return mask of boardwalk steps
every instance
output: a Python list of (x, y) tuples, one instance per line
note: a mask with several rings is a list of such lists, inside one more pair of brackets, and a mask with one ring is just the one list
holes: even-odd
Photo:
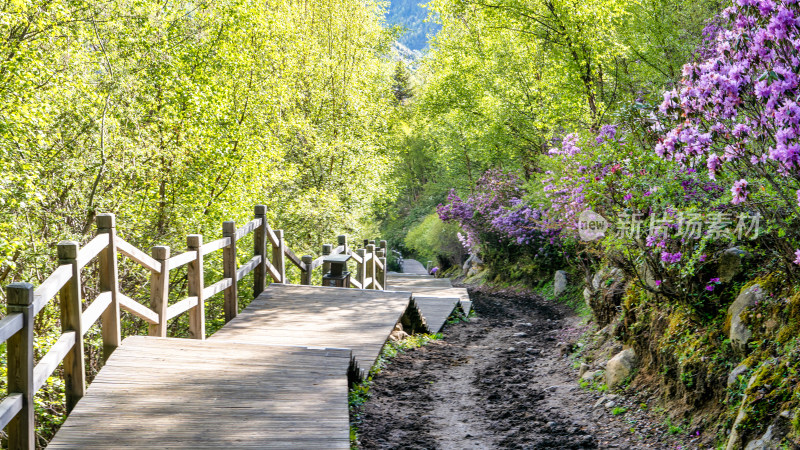
[(424, 275), (389, 274), (387, 284), (396, 283), (407, 289), (399, 291), (364, 290), (311, 286), (272, 284), (247, 307), (206, 341), (150, 337), (130, 337), (114, 352), (50, 444), (51, 448), (273, 448), (326, 449), (349, 448), (348, 383), (365, 378), (398, 321), (429, 332), (439, 332), (456, 307), (464, 307), (466, 291), (451, 287), (449, 281)]

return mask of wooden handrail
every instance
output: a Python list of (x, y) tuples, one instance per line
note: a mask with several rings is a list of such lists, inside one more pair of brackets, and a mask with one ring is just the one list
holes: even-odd
[(157, 314), (145, 306), (120, 293), (119, 296), (119, 303), (121, 308), (138, 317), (144, 320), (149, 324), (154, 325), (159, 323), (159, 318)]
[(200, 252), (202, 255), (206, 255), (210, 253), (224, 248), (230, 245), (232, 239), (225, 237), (205, 244), (200, 248)]
[(115, 241), (118, 251), (141, 265), (147, 269), (151, 270), (153, 272), (161, 272), (162, 268), (159, 262), (123, 239), (118, 237), (116, 237)]
[(191, 262), (197, 259), (197, 251), (187, 251), (187, 252), (177, 255), (170, 257), (167, 261), (167, 270), (172, 270), (178, 268)]
[[(170, 257), (170, 247), (155, 246), (151, 250), (152, 256), (116, 235), (114, 214), (97, 214), (97, 234), (82, 248), (77, 242), (65, 241), (58, 244), (58, 266), (37, 289), (27, 283), (14, 283), (8, 287), (8, 314), (0, 320), (0, 343), (6, 343), (8, 351), (8, 396), (0, 402), (0, 430), (8, 425), (8, 440), (10, 448), (32, 448), (35, 444), (33, 397), (59, 366), (63, 367), (67, 412), (83, 397), (85, 391), (84, 334), (99, 323), (103, 345), (103, 359), (107, 358), (120, 345), (120, 311), (124, 310), (145, 321), (152, 336), (166, 336), (168, 321), (189, 312), (189, 335), (197, 339), (205, 339), (205, 302), (220, 291), (225, 293), (224, 309), (226, 322), (238, 314), (238, 282), (253, 272), (253, 291), (256, 296), (263, 292), (269, 275), (274, 283), (286, 283), (285, 259), (301, 269), (301, 284), (311, 285), (314, 270), (322, 266), (324, 271), (330, 268), (323, 262), (328, 255), (349, 254), (357, 264), (357, 272), (350, 285), (360, 289), (384, 289), (386, 244), (383, 240), (377, 253), (373, 243), (357, 251), (350, 250), (345, 235), (338, 236), (338, 246), (324, 245), (322, 255), (316, 258), (306, 255), (301, 258), (287, 247), (283, 230), (273, 230), (268, 222), (266, 206), (256, 205), (253, 219), (237, 229), (231, 221), (223, 223), (222, 238), (205, 244), (200, 234), (187, 237), (187, 251)], [(38, 363), (34, 363), (33, 321), (37, 314), (57, 295), (60, 302), (62, 334)], [(126, 256), (150, 271), (150, 306), (141, 304), (119, 291), (118, 254)], [(98, 263), (99, 295), (82, 311), (82, 269), (96, 259)], [(188, 296), (169, 306), (170, 271), (187, 265)], [(222, 250), (223, 279), (204, 287), (204, 255)], [(238, 266), (237, 241), (254, 232), (253, 256), (244, 265)]]
[(34, 391), (38, 391), (45, 383), (47, 379), (54, 372), (61, 362), (74, 347), (77, 340), (77, 333), (73, 331), (69, 331), (62, 334), (56, 342), (34, 368)]
[(294, 265), (298, 267), (302, 271), (307, 271), (306, 265), (302, 261), (292, 250), (287, 247), (285, 247), (284, 253)]
[(79, 270), (84, 267), (90, 262), (103, 250), (109, 245), (109, 238), (108, 234), (99, 234), (83, 247), (79, 251), (77, 259)]
[(241, 239), (253, 231), (261, 225), (262, 221), (261, 217), (256, 219), (252, 220), (240, 228), (236, 230), (235, 235), (235, 240), (237, 241)]
[(82, 327), (81, 334), (85, 334), (100, 318), (102, 314), (112, 302), (112, 293), (109, 291), (99, 294), (98, 297), (82, 312)]
[(34, 292), (34, 316), (40, 312), (50, 299), (52, 299), (60, 290), (72, 277), (72, 267), (69, 265), (60, 265)]
[(23, 314), (19, 313), (12, 313), (0, 320), (0, 343), (6, 342), (8, 339), (22, 329), (24, 325)]
[(170, 320), (179, 315), (198, 305), (198, 297), (192, 296), (193, 297), (188, 297), (172, 305), (167, 308), (166, 320)]
[(236, 277), (237, 281), (241, 281), (244, 277), (256, 268), (259, 263), (260, 265), (261, 259), (261, 255), (256, 255), (247, 263), (238, 269), (236, 273)]

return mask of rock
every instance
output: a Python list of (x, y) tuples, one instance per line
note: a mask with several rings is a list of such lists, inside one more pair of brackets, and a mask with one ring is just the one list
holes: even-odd
[(596, 408), (604, 404), (606, 400), (605, 396), (604, 396), (600, 398), (599, 398), (594, 405), (594, 408)]
[(555, 271), (554, 282), (554, 297), (557, 298), (561, 296), (566, 290), (568, 281), (567, 272), (561, 270)]
[(728, 308), (727, 316), (730, 324), (729, 337), (734, 348), (742, 352), (746, 351), (746, 344), (752, 336), (752, 332), (742, 322), (740, 315), (746, 309), (764, 300), (764, 292), (759, 284), (754, 284), (753, 286), (741, 292), (734, 302)]
[(719, 278), (721, 282), (726, 283), (731, 281), (742, 271), (743, 267), (742, 259), (750, 256), (748, 252), (741, 250), (735, 247), (724, 250), (720, 258), (718, 269)]
[(405, 332), (401, 323), (397, 323), (394, 329), (390, 334), (389, 338), (393, 341), (398, 342), (410, 336)]
[[(738, 425), (747, 418), (746, 407), (748, 404), (748, 395), (743, 396), (738, 413), (730, 432), (725, 450), (733, 450), (742, 448), (743, 444), (741, 441), (741, 437), (738, 431)], [(752, 375), (748, 382), (747, 387), (751, 387), (757, 379), (757, 373)], [(765, 368), (761, 370), (766, 370), (769, 368)]]
[(616, 406), (616, 402), (614, 401), (607, 401), (604, 406), (609, 409), (614, 407)]
[(587, 307), (591, 308), (591, 300), (593, 293), (588, 287), (584, 289), (583, 294), (584, 299), (587, 306)]
[(775, 425), (770, 425), (762, 437), (756, 440), (749, 442), (745, 448), (745, 450), (774, 450), (780, 448), (781, 442), (783, 439), (783, 433), (779, 433)]
[(585, 363), (581, 363), (580, 365), (579, 372), (579, 377), (582, 377), (590, 368), (590, 366), (589, 365)]
[(629, 376), (635, 366), (635, 353), (633, 349), (627, 349), (622, 351), (610, 359), (606, 365), (606, 372), (605, 376), (606, 380), (606, 384), (609, 389), (615, 388)]
[(594, 291), (598, 291), (601, 287), (605, 287), (603, 282), (609, 279), (617, 279), (622, 277), (622, 272), (619, 268), (611, 267), (605, 267), (597, 272), (594, 276), (592, 280), (592, 287)]
[(737, 382), (739, 376), (744, 374), (750, 368), (746, 364), (742, 363), (733, 369), (729, 375), (727, 379), (727, 386), (730, 388), (733, 384)]
[(516, 350), (516, 348), (514, 347), (509, 347), (507, 350), (507, 352), (515, 352)]
[(523, 332), (513, 333), (513, 337), (527, 337), (528, 335), (527, 333)]
[(602, 374), (602, 371), (598, 370), (594, 371), (588, 371), (583, 374), (580, 378), (585, 381), (592, 381), (596, 378), (601, 374)]

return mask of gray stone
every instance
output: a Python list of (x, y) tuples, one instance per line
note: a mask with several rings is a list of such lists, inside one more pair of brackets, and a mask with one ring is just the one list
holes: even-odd
[[(746, 409), (745, 407), (748, 403), (748, 397), (746, 394), (742, 399), (738, 413), (730, 432), (725, 450), (730, 450), (741, 449), (743, 446), (742, 439), (737, 430), (739, 424), (747, 418)], [(747, 386), (749, 388), (754, 384), (757, 378), (757, 374), (753, 374), (749, 380)]]
[(610, 409), (611, 408), (612, 408), (617, 405), (615, 401), (609, 401), (605, 403), (605, 407)]
[(589, 289), (589, 287), (588, 287), (584, 289), (583, 294), (584, 299), (587, 306), (587, 307), (591, 308), (591, 300), (593, 293), (594, 292)]
[(561, 270), (555, 271), (554, 280), (554, 297), (557, 298), (561, 296), (565, 292), (567, 288), (568, 279), (567, 272)]
[(605, 267), (597, 272), (594, 276), (592, 280), (592, 287), (594, 291), (598, 291), (601, 287), (605, 287), (603, 281), (610, 279), (614, 279), (621, 278), (622, 272), (619, 268), (611, 267)]
[(605, 396), (602, 396), (602, 397), (598, 399), (594, 405), (594, 408), (596, 408), (604, 404), (606, 400)]
[(598, 377), (598, 376), (602, 374), (602, 371), (598, 370), (594, 371), (588, 371), (584, 373), (581, 377), (581, 380), (587, 381), (591, 381)]
[(724, 251), (720, 257), (718, 269), (719, 278), (721, 282), (726, 283), (731, 281), (742, 271), (743, 267), (742, 260), (750, 255), (747, 252), (739, 249), (735, 246)]
[(752, 336), (752, 333), (742, 321), (740, 316), (743, 311), (759, 302), (764, 301), (764, 292), (760, 285), (756, 284), (741, 292), (734, 302), (729, 306), (727, 314), (730, 321), (730, 326), (729, 337), (734, 348), (735, 349), (743, 352), (746, 348), (746, 344)]
[(633, 349), (627, 349), (622, 351), (610, 359), (606, 365), (606, 372), (605, 376), (606, 380), (606, 384), (609, 389), (615, 388), (629, 376), (635, 366), (635, 353)]
[(739, 376), (744, 374), (750, 368), (746, 364), (742, 363), (733, 369), (729, 375), (727, 381), (727, 385), (729, 388), (734, 385), (737, 381)]
[(775, 425), (770, 425), (763, 436), (756, 440), (749, 442), (745, 448), (745, 450), (775, 450), (780, 448), (780, 444), (783, 439), (777, 432)]
[(585, 363), (581, 363), (580, 365), (579, 372), (579, 377), (582, 377), (590, 368), (590, 366), (589, 365)]

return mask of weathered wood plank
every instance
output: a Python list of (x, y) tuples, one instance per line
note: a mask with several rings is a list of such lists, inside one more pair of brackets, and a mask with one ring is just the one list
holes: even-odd
[(260, 226), (262, 222), (262, 218), (257, 218), (252, 220), (246, 224), (235, 231), (235, 240), (237, 241), (241, 239), (253, 231)]
[(0, 404), (0, 429), (5, 428), (11, 420), (15, 418), (22, 409), (23, 405), (23, 395), (19, 393), (10, 393)]
[(111, 356), (90, 387), (87, 395), (72, 412), (48, 447), (53, 449), (66, 448), (177, 448), (182, 449), (241, 448), (264, 449), (349, 449), (349, 424), (347, 372), (351, 361), (351, 351), (343, 349), (256, 345), (233, 341), (203, 341), (138, 337), (131, 337)]
[(76, 342), (77, 333), (73, 331), (63, 333), (56, 342), (34, 368), (34, 372), (33, 376), (34, 382), (34, 391), (38, 391), (45, 383), (48, 377), (53, 373), (64, 358), (72, 349)]
[(160, 272), (162, 268), (160, 263), (145, 253), (119, 237), (116, 237), (115, 242), (118, 251), (148, 269), (154, 272)]
[(0, 343), (4, 342), (12, 336), (22, 329), (24, 323), (23, 314), (21, 313), (12, 313), (0, 320)]
[(285, 246), (284, 253), (293, 264), (303, 271), (307, 271), (307, 267), (297, 255), (289, 248)]
[(258, 266), (261, 262), (261, 255), (256, 255), (249, 261), (237, 270), (236, 277), (237, 281), (240, 281)]
[(188, 264), (197, 259), (197, 251), (188, 251), (181, 254), (170, 257), (166, 262), (167, 270), (172, 270), (180, 267), (184, 265)]
[(230, 245), (231, 241), (230, 237), (224, 237), (222, 238), (205, 244), (200, 247), (200, 251), (202, 255), (206, 255), (213, 252), (224, 248)]
[(77, 261), (79, 270), (84, 267), (90, 262), (104, 249), (109, 245), (109, 238), (108, 234), (99, 234), (84, 246), (80, 250), (77, 256)]
[(100, 293), (97, 297), (86, 309), (82, 314), (83, 314), (81, 326), (81, 333), (84, 334), (94, 325), (112, 302), (112, 293), (108, 291)]
[(119, 298), (120, 307), (125, 310), (151, 324), (156, 324), (160, 321), (158, 315), (147, 307), (124, 295), (120, 293)]
[(203, 298), (207, 300), (214, 295), (226, 289), (232, 285), (232, 281), (231, 278), (223, 278), (223, 279), (203, 289)]
[(37, 315), (50, 299), (52, 299), (60, 290), (72, 277), (72, 266), (67, 264), (58, 267), (34, 292), (34, 315)]
[(193, 297), (188, 297), (172, 305), (168, 306), (166, 316), (166, 320), (170, 320), (194, 307), (198, 305), (198, 297), (192, 296)]

